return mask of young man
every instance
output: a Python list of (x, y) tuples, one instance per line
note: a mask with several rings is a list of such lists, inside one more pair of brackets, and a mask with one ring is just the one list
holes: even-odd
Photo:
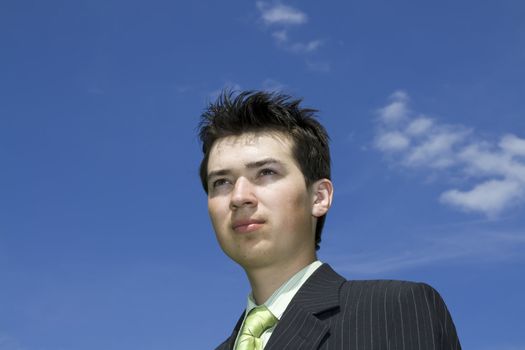
[(324, 220), (332, 202), (333, 188), (330, 178), (330, 158), (327, 133), (314, 117), (315, 110), (300, 108), (300, 100), (292, 100), (289, 96), (262, 92), (243, 92), (236, 96), (225, 93), (203, 113), (199, 132), (204, 154), (200, 169), (201, 180), (208, 197), (208, 209), (219, 244), (225, 253), (244, 268), (252, 289), (246, 308), (229, 338), (217, 348), (221, 350), (344, 349), (461, 349), (454, 325), (445, 305), (438, 293), (428, 285), (402, 281), (348, 281), (332, 270), (330, 266), (317, 261), (316, 251), (319, 247)]

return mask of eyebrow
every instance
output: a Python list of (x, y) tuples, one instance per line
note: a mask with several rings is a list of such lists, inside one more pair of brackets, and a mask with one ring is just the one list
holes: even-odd
[[(267, 158), (253, 162), (249, 162), (245, 164), (245, 168), (250, 169), (258, 168), (271, 164), (276, 164), (280, 165), (284, 164), (280, 161), (276, 159), (272, 158)], [(231, 174), (232, 171), (229, 169), (222, 169), (218, 170), (212, 171), (208, 174), (207, 179), (208, 180), (213, 177), (215, 177), (227, 175)]]
[(272, 158), (266, 158), (258, 161), (246, 163), (245, 166), (247, 168), (258, 168), (266, 165), (273, 164), (282, 164), (281, 162), (276, 159)]

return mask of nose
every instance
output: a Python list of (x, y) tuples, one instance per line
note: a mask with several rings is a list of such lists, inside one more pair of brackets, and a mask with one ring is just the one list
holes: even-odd
[(230, 209), (235, 210), (242, 207), (252, 207), (257, 205), (257, 199), (253, 192), (253, 187), (249, 180), (244, 177), (240, 177), (236, 180), (232, 193), (231, 191)]

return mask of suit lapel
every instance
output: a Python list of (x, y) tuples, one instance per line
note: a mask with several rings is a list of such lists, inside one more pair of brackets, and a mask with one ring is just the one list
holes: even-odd
[(323, 264), (304, 284), (289, 304), (265, 348), (265, 350), (298, 349), (317, 349), (322, 340), (329, 335), (329, 327), (325, 317), (319, 317), (335, 311), (339, 308), (339, 288), (346, 280), (333, 271), (329, 265)]

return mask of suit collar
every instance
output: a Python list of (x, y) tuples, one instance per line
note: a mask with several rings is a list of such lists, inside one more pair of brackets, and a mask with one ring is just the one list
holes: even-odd
[[(339, 309), (339, 290), (345, 279), (339, 275), (327, 264), (322, 264), (303, 285), (289, 304), (281, 319), (273, 332), (271, 337), (264, 350), (278, 350), (284, 348), (308, 350), (308, 349), (317, 349), (319, 344), (329, 331), (329, 326), (323, 321), (322, 314)], [(240, 329), (244, 317), (243, 313), (229, 338), (216, 349), (221, 350), (232, 350), (237, 334)]]
[(312, 314), (317, 315), (328, 310), (339, 306), (339, 288), (347, 280), (335, 272), (329, 265), (325, 263), (316, 270), (312, 275), (304, 284), (298, 292), (290, 304), (298, 304), (306, 311)]
[(327, 314), (336, 311), (339, 307), (339, 290), (345, 279), (339, 275), (327, 264), (323, 264), (305, 283), (292, 300), (275, 329), (268, 343), (264, 350), (275, 350), (284, 348), (297, 349), (317, 349), (320, 343), (329, 331), (329, 327), (327, 323), (323, 321), (322, 314)]

